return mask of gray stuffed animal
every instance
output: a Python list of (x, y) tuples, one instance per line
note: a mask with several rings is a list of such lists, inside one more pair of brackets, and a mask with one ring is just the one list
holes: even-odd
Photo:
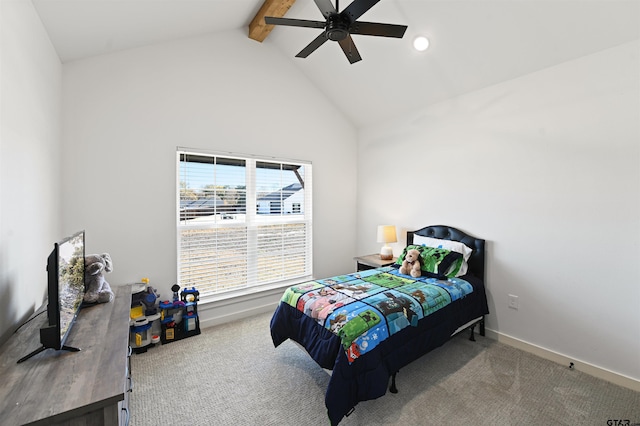
[(104, 273), (108, 273), (112, 271), (112, 260), (107, 252), (102, 254), (96, 254), (85, 256), (85, 289), (84, 302), (89, 303), (107, 303), (113, 301), (114, 295), (109, 284), (104, 277)]

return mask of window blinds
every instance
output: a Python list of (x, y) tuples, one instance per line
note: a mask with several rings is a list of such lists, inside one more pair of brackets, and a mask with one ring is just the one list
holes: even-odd
[(270, 160), (248, 157), (195, 153), (179, 150), (178, 155), (178, 276), (181, 287), (196, 287), (200, 293), (201, 300), (236, 291), (254, 291), (298, 280), (308, 279), (312, 276), (311, 212), (311, 163)]

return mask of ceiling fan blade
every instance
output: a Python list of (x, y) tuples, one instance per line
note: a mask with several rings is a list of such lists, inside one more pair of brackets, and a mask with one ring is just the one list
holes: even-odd
[(328, 40), (325, 35), (325, 32), (323, 32), (317, 37), (308, 45), (295, 56), (303, 59), (307, 57), (318, 48)]
[(350, 22), (354, 22), (361, 16), (381, 0), (355, 0), (341, 12), (341, 15), (345, 15), (349, 17)]
[(307, 20), (294, 19), (275, 17), (270, 17), (268, 16), (264, 18), (266, 24), (273, 25), (281, 25), (298, 27), (321, 28), (325, 28), (326, 22)]
[(331, 15), (337, 13), (337, 11), (330, 0), (314, 0), (317, 6), (322, 13), (325, 18), (327, 18)]
[(408, 26), (402, 25), (386, 24), (382, 23), (362, 22), (359, 21), (354, 23), (349, 30), (351, 34), (367, 35), (372, 36), (380, 36), (387, 37), (402, 38)]
[(361, 60), (362, 59), (350, 35), (338, 42), (348, 60), (352, 64)]

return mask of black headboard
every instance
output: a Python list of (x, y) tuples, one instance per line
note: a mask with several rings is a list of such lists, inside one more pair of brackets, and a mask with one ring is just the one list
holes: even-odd
[(468, 273), (480, 278), (484, 281), (485, 277), (485, 240), (475, 238), (453, 227), (441, 225), (430, 226), (414, 231), (407, 232), (407, 245), (413, 244), (413, 236), (417, 235), (434, 238), (461, 242), (473, 250), (468, 262)]

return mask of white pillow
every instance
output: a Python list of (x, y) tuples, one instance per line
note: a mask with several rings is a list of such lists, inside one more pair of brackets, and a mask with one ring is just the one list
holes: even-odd
[(441, 248), (459, 253), (463, 255), (463, 262), (456, 276), (458, 277), (466, 274), (468, 267), (467, 262), (473, 250), (461, 242), (448, 240), (439, 239), (417, 235), (414, 235), (413, 240), (413, 245), (422, 245), (434, 248)]

